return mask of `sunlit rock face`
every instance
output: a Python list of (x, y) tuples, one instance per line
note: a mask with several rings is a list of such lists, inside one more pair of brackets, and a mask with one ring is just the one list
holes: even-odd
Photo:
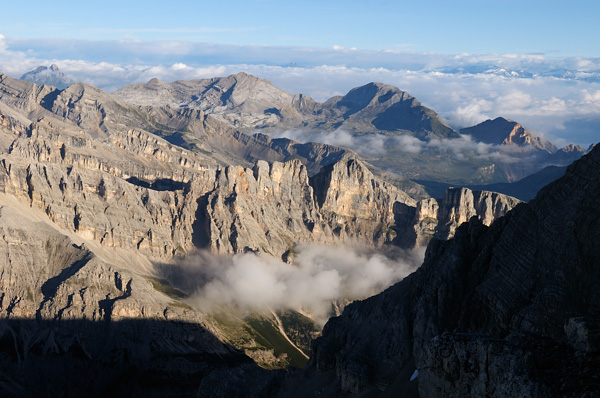
[(419, 201), (413, 206), (404, 205), (396, 202), (395, 213), (397, 224), (395, 228), (398, 233), (395, 242), (400, 246), (408, 248), (426, 246), (432, 238), (444, 240), (452, 238), (458, 226), (474, 217), (481, 221), (484, 225), (489, 226), (495, 220), (503, 216), (521, 201), (510, 196), (488, 191), (473, 191), (467, 188), (450, 188), (445, 191), (444, 197), (438, 200), (430, 198)]

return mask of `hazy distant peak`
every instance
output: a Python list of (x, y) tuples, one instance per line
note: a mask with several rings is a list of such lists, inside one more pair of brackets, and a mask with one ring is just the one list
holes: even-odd
[(160, 79), (157, 78), (153, 78), (147, 82), (146, 85), (146, 86), (157, 85), (162, 85), (165, 83), (160, 80)]
[(579, 145), (570, 144), (560, 149), (560, 151), (565, 152), (584, 152), (587, 150)]
[(40, 66), (33, 70), (22, 75), (20, 79), (36, 83), (37, 84), (46, 84), (60, 89), (64, 89), (74, 83), (75, 81), (61, 72), (56, 64), (53, 64), (49, 66)]
[(356, 100), (360, 102), (370, 102), (377, 99), (377, 103), (381, 103), (392, 100), (394, 102), (414, 99), (414, 97), (394, 86), (376, 82), (372, 82), (365, 85), (350, 90), (344, 99), (348, 101)]

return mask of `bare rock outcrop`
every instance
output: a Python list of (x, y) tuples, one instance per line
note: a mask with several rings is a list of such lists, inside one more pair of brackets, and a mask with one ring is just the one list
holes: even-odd
[(461, 129), (460, 132), (471, 136), (475, 140), (479, 142), (494, 144), (499, 145), (503, 144), (532, 149), (542, 150), (552, 154), (558, 150), (554, 145), (533, 134), (522, 125), (514, 121), (499, 117), (493, 120), (487, 120), (475, 126), (467, 128)]
[(29, 208), (11, 196), (0, 193), (0, 342), (2, 378), (0, 388), (3, 396), (78, 395), (97, 396), (134, 394), (170, 396), (194, 395), (202, 379), (213, 371), (246, 364), (251, 367), (250, 359), (217, 339), (205, 323), (202, 315), (179, 301), (181, 294), (152, 276), (153, 266), (145, 257), (120, 248), (108, 248), (59, 228), (43, 212)]
[[(576, 353), (567, 344), (578, 334), (574, 325), (564, 328), (576, 317), (596, 319), (600, 309), (600, 297), (596, 288), (600, 280), (600, 251), (596, 241), (600, 235), (600, 205), (600, 147), (595, 149), (568, 168), (564, 177), (546, 187), (529, 204), (521, 204), (487, 228), (476, 218), (458, 228), (450, 241), (433, 240), (429, 245), (424, 264), (416, 272), (377, 296), (347, 306), (342, 315), (329, 321), (320, 338), (313, 343), (310, 369), (334, 376), (339, 390), (376, 394), (410, 389), (410, 375), (417, 369), (416, 378), (421, 394), (457, 396), (482, 392), (487, 395), (533, 394), (537, 396), (583, 396), (599, 389), (598, 379), (593, 376), (600, 359), (594, 351)], [(513, 339), (509, 335), (525, 335)]]
[(211, 113), (215, 118), (233, 125), (240, 129), (245, 130), (269, 126), (295, 126), (302, 120), (299, 110), (308, 108), (313, 101), (308, 97), (298, 98), (276, 87), (272, 83), (242, 72), (227, 77), (166, 83), (154, 78), (145, 84), (131, 84), (114, 93), (115, 97), (125, 102), (136, 105), (158, 107), (167, 105), (173, 108), (184, 108), (197, 109)]
[(444, 197), (440, 204), (438, 218), (438, 227), (436, 233), (436, 237), (443, 239), (448, 239), (454, 236), (456, 228), (463, 223), (468, 221), (473, 217), (478, 217), (484, 225), (489, 226), (495, 220), (503, 216), (520, 202), (518, 199), (505, 195), (493, 192), (483, 191), (475, 191), (465, 188), (450, 188), (445, 192)]
[[(333, 150), (326, 145), (321, 148), (296, 146), (289, 140), (274, 141), (267, 137), (263, 148), (269, 148), (268, 158), (297, 159), (286, 163), (259, 161), (254, 167), (224, 166), (207, 154), (184, 149), (141, 129), (130, 128), (132, 111), (91, 86), (75, 84), (42, 100), (35, 96), (30, 98), (27, 106), (40, 116), (26, 124), (32, 112), (22, 115), (22, 109), (6, 108), (4, 136), (13, 141), (7, 147), (0, 172), (0, 189), (34, 208), (41, 209), (59, 227), (106, 246), (137, 250), (154, 260), (168, 261), (197, 247), (208, 247), (219, 253), (230, 254), (250, 250), (267, 252), (279, 257), (290, 255), (295, 243), (333, 243), (359, 241), (363, 244), (377, 246), (392, 240), (393, 208), (395, 202), (415, 204), (407, 195), (373, 175), (362, 162), (341, 150)], [(36, 85), (7, 79), (7, 103), (14, 105), (19, 89), (37, 92)], [(229, 131), (221, 130), (199, 115), (204, 132), (213, 131), (205, 137), (236, 137)], [(320, 173), (310, 178), (304, 161), (314, 170), (321, 164), (329, 164)], [(11, 115), (21, 114), (22, 124)], [(250, 137), (239, 134), (239, 143)]]
[(474, 217), (478, 218), (484, 225), (489, 226), (495, 220), (503, 216), (520, 202), (518, 199), (495, 192), (481, 191), (473, 191), (467, 188), (450, 188), (444, 193), (444, 197), (440, 200), (429, 198), (417, 202), (415, 206), (408, 206), (397, 202), (394, 209), (397, 222), (395, 228), (398, 235), (395, 240), (398, 245), (405, 247), (418, 247), (425, 246), (433, 238), (444, 240), (452, 238), (456, 229), (463, 223)]
[(269, 164), (260, 160), (253, 169), (232, 166), (219, 171), (215, 190), (199, 200), (204, 224), (204, 242), (219, 253), (227, 253), (249, 251), (262, 251), (286, 259), (292, 253), (296, 242), (328, 244), (347, 242), (359, 242), (364, 245), (378, 246), (392, 240), (390, 229), (394, 222), (393, 207), (396, 202), (414, 204), (414, 200), (394, 187), (376, 178), (360, 160), (348, 156), (326, 168), (310, 179), (306, 169), (299, 161)]

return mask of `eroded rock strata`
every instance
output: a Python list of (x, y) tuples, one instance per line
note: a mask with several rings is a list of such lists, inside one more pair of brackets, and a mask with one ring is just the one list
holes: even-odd
[(468, 221), (473, 217), (477, 217), (484, 225), (488, 226), (495, 220), (504, 215), (518, 204), (519, 200), (510, 196), (488, 191), (473, 191), (467, 188), (450, 188), (445, 191), (443, 198), (439, 200), (428, 198), (417, 202), (413, 207), (399, 203), (395, 204), (395, 212), (397, 221), (396, 230), (398, 234), (394, 241), (399, 245), (410, 248), (424, 246), (434, 237), (439, 239), (446, 240), (453, 237), (457, 227), (463, 223)]
[[(600, 232), (600, 147), (595, 147), (591, 153), (569, 167), (564, 177), (546, 187), (529, 204), (522, 204), (488, 227), (475, 218), (457, 229), (454, 238), (448, 241), (434, 240), (430, 243), (423, 266), (416, 272), (377, 296), (347, 306), (342, 316), (331, 319), (313, 345), (310, 371), (328, 375), (331, 385), (338, 386), (330, 391), (378, 394), (418, 390), (422, 396), (586, 396), (600, 389), (599, 380), (593, 376), (600, 363), (596, 343), (581, 343), (594, 339), (597, 321), (600, 311), (600, 296), (596, 287), (600, 282), (600, 247), (597, 243)], [(582, 317), (589, 323), (573, 321)]]
[[(401, 243), (408, 248), (424, 244), (434, 235), (449, 237), (457, 225), (476, 214), (486, 223), (506, 212), (515, 202), (498, 195), (462, 190), (439, 203), (432, 198), (418, 203), (403, 192), (374, 175), (359, 157), (347, 150), (319, 144), (298, 144), (288, 140), (273, 140), (263, 135), (248, 136), (199, 109), (135, 108), (91, 86), (76, 83), (63, 90), (0, 76), (0, 269), (0, 347), (5, 354), (1, 363), (5, 376), (0, 385), (9, 395), (82, 394), (99, 396), (130, 391), (158, 394), (195, 394), (200, 383), (209, 391), (225, 391), (211, 371), (265, 376), (265, 384), (255, 392), (276, 391), (279, 382), (255, 367), (248, 357), (220, 340), (224, 335), (217, 324), (184, 302), (188, 292), (177, 290), (157, 272), (157, 263), (165, 265), (201, 247), (225, 256), (250, 251), (267, 253), (291, 262), (296, 243), (357, 244), (374, 248), (399, 243), (399, 233), (411, 232)], [(344, 384), (363, 387), (362, 365), (354, 365)], [(314, 107), (307, 98), (294, 98), (289, 115)], [(71, 384), (57, 374), (82, 373), (81, 382)], [(392, 92), (396, 102), (416, 104), (414, 98)], [(353, 108), (351, 97), (329, 104), (333, 107)], [(372, 86), (376, 99), (389, 87)], [(82, 381), (96, 373), (103, 374), (88, 386)], [(192, 143), (180, 139), (183, 133), (193, 135)]]

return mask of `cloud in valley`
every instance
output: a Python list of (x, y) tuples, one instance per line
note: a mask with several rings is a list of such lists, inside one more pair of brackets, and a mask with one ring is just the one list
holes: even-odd
[(300, 245), (293, 264), (288, 264), (270, 256), (251, 253), (238, 254), (230, 258), (220, 258), (205, 252), (190, 256), (180, 265), (164, 267), (163, 272), (173, 285), (191, 294), (188, 303), (208, 312), (216, 306), (233, 306), (242, 311), (265, 311), (285, 309), (300, 309), (311, 314), (319, 323), (324, 323), (330, 315), (331, 302), (336, 300), (364, 298), (375, 294), (397, 282), (416, 269), (423, 261), (423, 250), (407, 251), (396, 250), (387, 255), (346, 247), (335, 248), (311, 245)]
[(533, 156), (528, 148), (515, 146), (488, 144), (474, 141), (469, 135), (462, 135), (458, 138), (450, 139), (432, 139), (424, 141), (409, 135), (397, 135), (393, 136), (381, 134), (368, 134), (360, 136), (353, 135), (342, 129), (331, 131), (324, 131), (312, 132), (304, 130), (288, 130), (269, 133), (272, 138), (286, 138), (303, 143), (310, 142), (317, 142), (349, 148), (355, 151), (363, 157), (382, 157), (399, 151), (408, 154), (428, 153), (432, 155), (441, 154), (448, 154), (459, 160), (474, 159), (504, 163), (506, 164), (519, 162), (523, 162), (526, 157)]

